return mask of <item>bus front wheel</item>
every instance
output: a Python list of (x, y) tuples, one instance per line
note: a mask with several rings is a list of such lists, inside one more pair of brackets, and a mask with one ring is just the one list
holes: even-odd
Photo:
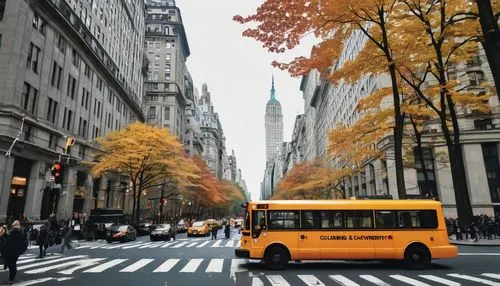
[(407, 268), (412, 269), (418, 269), (416, 270), (428, 268), (431, 263), (431, 258), (430, 254), (428, 250), (425, 246), (419, 245), (413, 245), (408, 248), (405, 252), (404, 261), (407, 267)]
[(274, 246), (267, 251), (265, 259), (268, 268), (274, 270), (280, 270), (285, 269), (288, 263), (288, 254), (286, 250), (284, 248), (280, 247)]

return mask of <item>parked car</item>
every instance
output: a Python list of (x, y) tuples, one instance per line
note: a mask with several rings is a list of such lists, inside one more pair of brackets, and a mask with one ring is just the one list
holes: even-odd
[(123, 242), (136, 240), (137, 235), (136, 231), (132, 226), (128, 225), (116, 225), (110, 227), (107, 233), (107, 235), (106, 239), (108, 243), (115, 241)]
[(137, 235), (149, 235), (151, 230), (152, 223), (148, 222), (139, 222), (136, 226), (135, 228), (137, 232)]
[(195, 236), (207, 236), (210, 234), (210, 230), (209, 226), (206, 221), (197, 221), (193, 223), (191, 227), (188, 228), (187, 235), (188, 237)]
[(187, 232), (188, 225), (186, 221), (187, 220), (182, 219), (178, 222), (177, 227), (177, 233), (182, 233)]
[(160, 240), (165, 240), (169, 241), (172, 238), (176, 239), (175, 238), (176, 231), (172, 228), (170, 224), (156, 224), (158, 225), (154, 225), (151, 227), (150, 238), (151, 241)]

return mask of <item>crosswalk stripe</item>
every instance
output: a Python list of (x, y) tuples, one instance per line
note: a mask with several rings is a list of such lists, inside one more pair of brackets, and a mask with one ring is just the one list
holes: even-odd
[(34, 258), (35, 255), (22, 255), (24, 256), (20, 256), (19, 259), (19, 260), (30, 259)]
[(162, 246), (160, 247), (163, 248), (167, 248), (171, 246), (176, 244), (177, 243), (176, 241), (172, 242), (168, 241), (170, 242), (168, 242)]
[(191, 259), (184, 267), (184, 268), (179, 271), (181, 272), (195, 272), (204, 259)]
[(402, 275), (390, 275), (391, 278), (404, 282), (411, 285), (418, 286), (432, 286), (428, 284)]
[(140, 249), (142, 249), (148, 247), (154, 243), (151, 242), (147, 242), (138, 247)]
[(36, 261), (44, 261), (59, 258), (61, 258), (61, 256), (47, 256), (42, 259), (36, 258), (32, 258), (24, 259), (20, 261), (18, 261), (17, 265), (24, 264)]
[(313, 275), (298, 275), (298, 276), (306, 285), (313, 286), (324, 286), (326, 285)]
[(264, 284), (261, 279), (257, 277), (253, 277), (252, 282), (252, 286), (264, 286)]
[(342, 275), (329, 275), (329, 278), (333, 280), (339, 284), (343, 286), (360, 286), (360, 285)]
[(500, 274), (488, 273), (482, 273), (484, 274), (480, 274), (487, 277), (496, 279), (500, 279)]
[(73, 260), (75, 261), (71, 261), (63, 263), (57, 263), (57, 264), (44, 267), (35, 269), (33, 270), (29, 270), (24, 273), (28, 274), (37, 274), (52, 270), (62, 268), (64, 268), (68, 266), (71, 266), (82, 263), (82, 260)]
[(199, 245), (195, 247), (198, 247), (199, 248), (204, 246), (208, 244), (210, 241), (206, 241), (202, 243)]
[(18, 270), (22, 270), (36, 267), (54, 263), (59, 262), (86, 257), (86, 255), (80, 255), (78, 256), (65, 257), (61, 258), (53, 259), (47, 261), (43, 261), (38, 263), (31, 264), (23, 266), (17, 268)]
[(206, 267), (206, 272), (222, 272), (223, 265), (224, 259), (211, 259), (211, 260), (207, 268)]
[(145, 243), (141, 242), (137, 244), (124, 246), (122, 249), (129, 249), (141, 246)]
[(278, 275), (266, 275), (266, 277), (271, 284), (273, 286), (290, 286), (290, 284), (282, 277), (284, 276)]
[(71, 275), (72, 274), (77, 270), (93, 266), (99, 262), (105, 259), (106, 258), (99, 258), (95, 259), (88, 259), (81, 261), (82, 262), (78, 265), (72, 268), (64, 270), (65, 271), (59, 271), (58, 273), (67, 275)]
[(188, 243), (186, 242), (182, 242), (178, 244), (171, 247), (172, 248), (180, 248), (180, 247), (185, 245)]
[(93, 268), (83, 271), (85, 273), (99, 273), (103, 272), (103, 271), (113, 267), (124, 262), (128, 260), (129, 259), (114, 259), (110, 261)]
[(55, 279), (51, 277), (46, 277), (48, 278), (43, 278), (39, 279), (31, 280), (18, 283), (12, 284), (12, 286), (27, 286), (42, 283)]
[(419, 275), (420, 277), (436, 282), (446, 285), (451, 286), (461, 286), (462, 284), (457, 282), (446, 279), (432, 275)]
[(372, 275), (359, 275), (359, 277), (370, 282), (379, 286), (389, 286), (391, 285), (387, 283)]
[(199, 243), (197, 242), (193, 242), (195, 243), (192, 243), (186, 246), (186, 248), (189, 248), (194, 246)]
[(165, 244), (165, 242), (158, 242), (154, 243), (146, 247), (146, 248), (151, 249), (156, 248)]
[(236, 246), (237, 247), (241, 247), (241, 241), (239, 240)]
[(234, 243), (234, 241), (230, 240), (225, 244), (225, 247), (233, 247)]
[(81, 245), (75, 248), (76, 249), (80, 249), (89, 248), (92, 246), (90, 245)]
[(462, 279), (480, 283), (487, 285), (494, 286), (500, 286), (500, 283), (485, 279), (474, 277), (469, 275), (455, 274), (446, 274), (449, 276)]
[(220, 244), (221, 244), (221, 240), (216, 240), (216, 242), (210, 247), (221, 247)]
[(180, 260), (181, 259), (169, 259), (167, 260), (157, 268), (152, 272), (167, 272), (173, 268)]
[(134, 272), (155, 260), (153, 259), (141, 259), (133, 264), (119, 271), (120, 272)]

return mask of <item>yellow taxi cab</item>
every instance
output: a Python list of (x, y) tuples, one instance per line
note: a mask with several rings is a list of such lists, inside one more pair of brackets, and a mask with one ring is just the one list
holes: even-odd
[(188, 228), (187, 235), (188, 237), (195, 236), (208, 236), (210, 233), (210, 228), (207, 222), (205, 221), (196, 221)]

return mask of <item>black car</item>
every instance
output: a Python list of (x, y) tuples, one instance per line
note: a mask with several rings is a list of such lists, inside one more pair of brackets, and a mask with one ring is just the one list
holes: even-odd
[(150, 233), (150, 239), (151, 241), (160, 240), (165, 240), (169, 241), (172, 238), (176, 239), (175, 238), (176, 231), (172, 228), (170, 224), (160, 224), (156, 225), (153, 225), (151, 229), (152, 229)]
[(137, 235), (149, 235), (151, 229), (152, 223), (146, 222), (141, 222), (137, 224), (135, 228), (137, 232)]
[(115, 241), (123, 242), (136, 240), (137, 235), (136, 231), (132, 226), (128, 225), (116, 225), (110, 227), (107, 233), (107, 235), (106, 239), (108, 243)]

